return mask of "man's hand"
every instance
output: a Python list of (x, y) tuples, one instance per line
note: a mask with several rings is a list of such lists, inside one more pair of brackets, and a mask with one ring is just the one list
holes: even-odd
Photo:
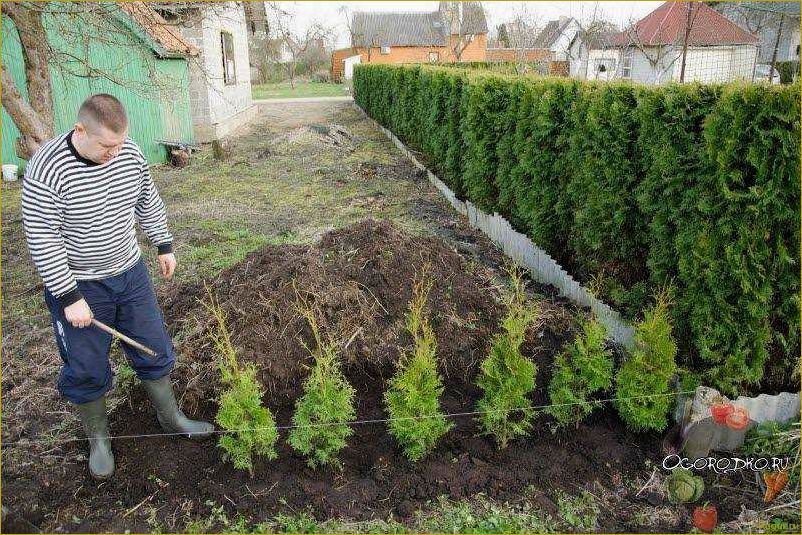
[(171, 279), (174, 273), (177, 263), (175, 256), (172, 252), (167, 254), (159, 255), (158, 258), (161, 274), (165, 279)]
[(64, 308), (64, 313), (67, 320), (70, 324), (77, 328), (83, 328), (91, 325), (92, 313), (86, 301), (83, 298), (78, 301)]

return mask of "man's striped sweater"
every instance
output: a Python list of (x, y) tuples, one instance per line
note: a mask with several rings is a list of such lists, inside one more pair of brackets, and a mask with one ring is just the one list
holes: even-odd
[(147, 161), (136, 144), (127, 138), (118, 156), (103, 164), (98, 164), (81, 156), (72, 145), (72, 131), (44, 143), (29, 160), (23, 182), (22, 197), (22, 213), (26, 239), (34, 263), (48, 290), (66, 307), (82, 298), (75, 281), (99, 279), (120, 274), (135, 265), (141, 256), (134, 226), (136, 220), (151, 242), (157, 246), (160, 254), (171, 252), (172, 237), (167, 228), (165, 208), (150, 175)]

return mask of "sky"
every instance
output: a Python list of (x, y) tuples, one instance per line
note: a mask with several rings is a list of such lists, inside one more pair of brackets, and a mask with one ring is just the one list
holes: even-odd
[[(489, 28), (494, 28), (497, 24), (511, 20), (524, 7), (528, 12), (530, 20), (543, 21), (541, 25), (562, 15), (572, 16), (580, 20), (589, 18), (597, 5), (604, 18), (624, 28), (630, 21), (638, 20), (658, 7), (664, 2), (646, 1), (605, 1), (599, 2), (577, 1), (539, 1), (519, 2), (487, 1), (482, 3), (485, 8)], [(334, 1), (313, 1), (281, 2), (281, 7), (292, 14), (295, 30), (302, 33), (310, 24), (319, 23), (333, 28), (336, 38), (335, 47), (340, 48), (350, 45), (344, 17), (339, 11), (340, 6), (346, 6), (350, 12), (357, 11), (435, 11), (440, 3), (435, 1), (362, 1), (340, 2)]]

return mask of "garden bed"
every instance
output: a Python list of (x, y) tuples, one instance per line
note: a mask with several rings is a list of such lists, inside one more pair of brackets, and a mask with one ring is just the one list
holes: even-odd
[[(82, 483), (77, 490), (54, 481), (40, 491), (32, 488), (27, 519), (36, 523), (36, 512), (82, 503), (89, 516), (75, 517), (74, 531), (152, 529), (140, 515), (120, 516), (120, 507), (132, 512), (141, 503), (201, 518), (219, 505), (232, 517), (263, 519), (281, 513), (308, 511), (317, 518), (373, 519), (391, 516), (403, 520), (443, 494), (456, 500), (483, 494), (499, 502), (527, 496), (542, 515), (557, 516), (559, 496), (579, 494), (583, 489), (616, 496), (617, 508), (600, 514), (598, 528), (606, 532), (644, 530), (627, 509), (663, 498), (650, 491), (639, 497), (627, 483), (643, 478), (647, 461), (659, 462), (663, 454), (660, 434), (633, 434), (627, 431), (610, 406), (578, 426), (551, 434), (547, 415), (539, 415), (534, 432), (499, 452), (491, 437), (483, 437), (471, 416), (454, 417), (455, 426), (433, 453), (418, 463), (408, 462), (382, 423), (357, 424), (341, 456), (343, 472), (311, 468), (280, 439), (277, 461), (256, 460), (253, 478), (225, 463), (213, 439), (199, 443), (163, 437), (121, 438), (114, 443), (118, 469), (113, 480), (99, 484), (88, 478), (83, 465), (72, 466), (68, 472)], [(342, 355), (346, 376), (355, 389), (358, 420), (384, 419), (382, 395), (405, 339), (401, 329), (412, 277), (426, 263), (430, 264), (435, 281), (430, 301), (445, 389), (441, 402), (445, 413), (474, 411), (480, 392), (472, 383), (479, 360), (484, 356), (500, 316), (500, 272), (486, 264), (470, 262), (440, 238), (411, 236), (389, 223), (369, 220), (328, 234), (313, 246), (266, 246), (210, 282), (226, 313), (242, 361), (255, 363), (267, 391), (264, 401), (274, 412), (279, 426), (288, 424), (309, 359), (298, 340), (311, 337), (291, 307), (296, 289), (314, 296), (331, 332), (340, 331), (351, 340)], [(179, 343), (181, 356), (177, 374), (184, 407), (191, 416), (214, 419), (219, 388), (215, 353), (206, 340), (202, 285), (175, 287), (165, 299), (165, 313)], [(527, 337), (523, 352), (533, 357), (539, 369), (533, 404), (548, 404), (547, 386), (553, 357), (575, 329), (574, 312), (543, 288), (534, 287), (528, 294), (540, 304), (541, 316)], [(142, 389), (133, 388), (129, 399), (112, 416), (111, 433), (122, 436), (159, 433)], [(655, 531), (688, 530), (687, 515), (678, 515), (674, 524), (648, 526)], [(719, 509), (725, 521), (738, 512)], [(83, 441), (67, 447), (87, 449)]]

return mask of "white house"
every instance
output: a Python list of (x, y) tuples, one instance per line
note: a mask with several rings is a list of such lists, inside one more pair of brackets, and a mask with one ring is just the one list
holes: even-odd
[(752, 79), (756, 63), (758, 38), (726, 18), (702, 2), (667, 2), (626, 30), (615, 35), (588, 52), (587, 78), (606, 80), (618, 78), (649, 84), (659, 84), (671, 81), (696, 81), (708, 83)]
[(552, 54), (553, 61), (569, 61), (569, 56), (568, 49), (577, 32), (581, 29), (579, 24), (573, 17), (562, 16), (557, 20), (549, 21), (540, 32), (535, 39), (531, 47), (535, 49), (548, 49)]
[(190, 64), (189, 75), (190, 99), (194, 133), (199, 142), (209, 142), (229, 135), (255, 115), (251, 92), (251, 77), (248, 46), (249, 27), (244, 7), (238, 2), (205, 3), (158, 4), (159, 10), (168, 19), (181, 19), (184, 23), (176, 25), (184, 38), (200, 49), (200, 56)]
[(587, 79), (590, 54), (592, 50), (605, 50), (611, 42), (613, 38), (619, 31), (614, 25), (604, 22), (599, 22), (587, 30), (583, 30), (576, 32), (568, 47), (567, 58), (569, 62), (569, 75), (574, 78), (581, 79)]

